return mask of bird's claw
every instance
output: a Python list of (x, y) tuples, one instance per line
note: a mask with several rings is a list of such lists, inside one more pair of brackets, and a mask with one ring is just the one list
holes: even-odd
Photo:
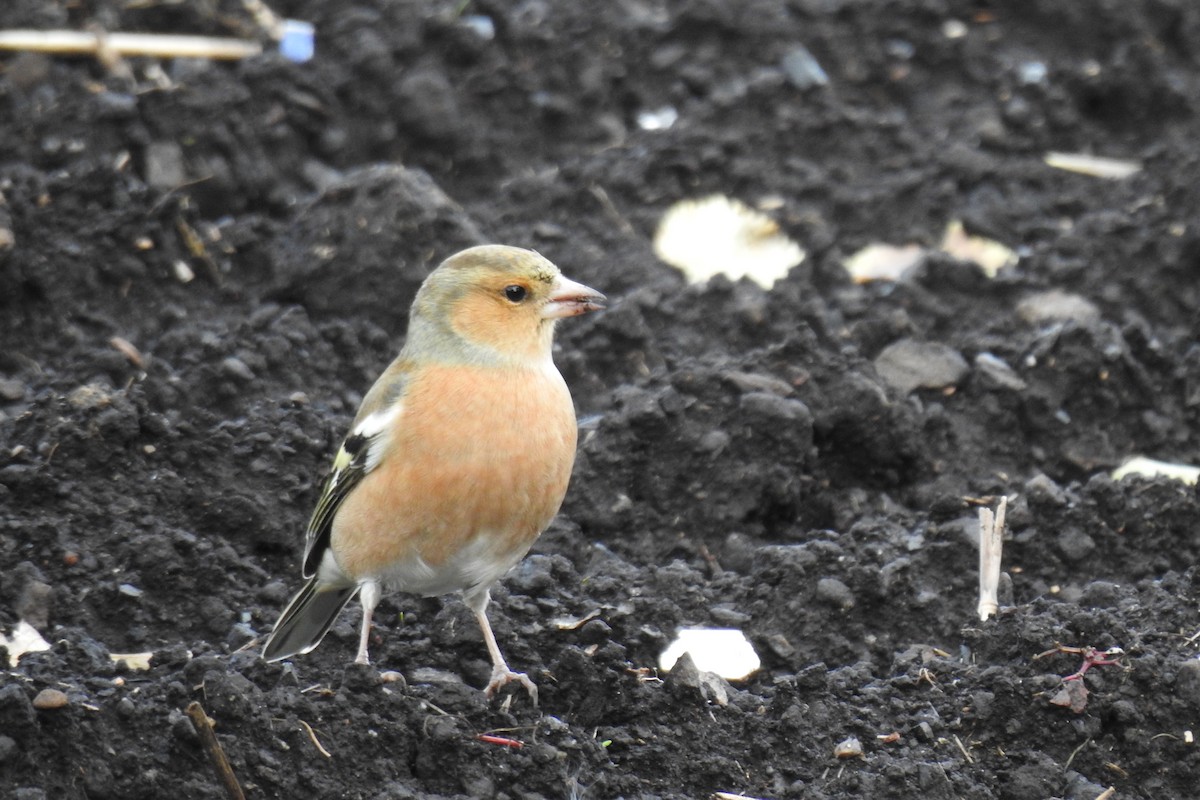
[(534, 706), (538, 706), (538, 689), (531, 679), (524, 673), (515, 672), (509, 669), (497, 667), (493, 671), (492, 676), (485, 690), (486, 695), (489, 700), (502, 688), (506, 685), (513, 682), (519, 683), (526, 689)]

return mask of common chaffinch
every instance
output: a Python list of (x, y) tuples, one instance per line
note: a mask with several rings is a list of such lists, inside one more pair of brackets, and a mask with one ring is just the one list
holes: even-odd
[(412, 304), (405, 347), (367, 393), (329, 472), (307, 530), (302, 573), (308, 580), (277, 621), (262, 655), (273, 662), (315, 649), (349, 600), (358, 592), (364, 610), (356, 662), (367, 663), (371, 616), (384, 591), (397, 590), (430, 597), (460, 590), (479, 623), (493, 666), (487, 696), (514, 680), (525, 687), (536, 704), (537, 688), (525, 674), (511, 671), (498, 646), (486, 614), (491, 585), (521, 559), (561, 507), (575, 458), (577, 427), (571, 395), (552, 359), (552, 338), (557, 320), (601, 309), (605, 298), (599, 292), (564, 277), (555, 265), (534, 251), (492, 244), (470, 248), (448, 258), (425, 279)]

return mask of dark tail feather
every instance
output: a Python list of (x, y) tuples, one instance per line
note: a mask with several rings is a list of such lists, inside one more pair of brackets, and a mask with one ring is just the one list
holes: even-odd
[(343, 608), (358, 591), (357, 585), (346, 588), (319, 584), (315, 576), (299, 592), (288, 605), (278, 620), (263, 650), (263, 657), (268, 661), (276, 661), (309, 652), (319, 644), (330, 628)]

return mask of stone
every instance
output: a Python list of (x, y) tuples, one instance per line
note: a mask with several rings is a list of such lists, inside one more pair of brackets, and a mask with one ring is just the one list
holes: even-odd
[(62, 708), (68, 705), (70, 701), (67, 695), (59, 689), (47, 688), (40, 691), (35, 697), (32, 703), (34, 708), (38, 710), (50, 710)]
[(903, 396), (917, 389), (942, 389), (956, 385), (966, 376), (970, 368), (966, 361), (958, 351), (946, 345), (929, 342), (921, 342), (908, 338), (897, 341), (885, 348), (874, 361), (875, 368), (884, 381)]

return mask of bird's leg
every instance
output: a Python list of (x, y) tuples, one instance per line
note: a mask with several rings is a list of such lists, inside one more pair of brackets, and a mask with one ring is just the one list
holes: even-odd
[(538, 691), (536, 686), (526, 674), (513, 671), (509, 667), (500, 650), (486, 614), (486, 609), (491, 596), (486, 590), (479, 594), (465, 598), (467, 603), (473, 611), (480, 626), (493, 665), (492, 676), (485, 690), (486, 697), (490, 698), (501, 688), (511, 682), (518, 682), (526, 689), (535, 707), (538, 702)]
[(354, 663), (369, 664), (368, 651), (368, 645), (373, 612), (381, 597), (380, 585), (374, 580), (367, 580), (362, 585), (360, 591), (360, 599), (363, 609), (363, 615), (358, 652)]

